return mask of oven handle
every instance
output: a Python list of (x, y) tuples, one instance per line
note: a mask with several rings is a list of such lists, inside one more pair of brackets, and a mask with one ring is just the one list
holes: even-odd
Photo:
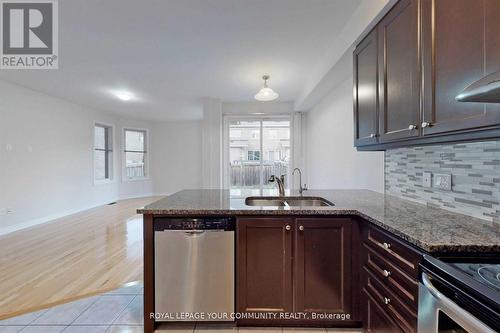
[(495, 332), (481, 322), (471, 314), (467, 311), (463, 309), (454, 302), (437, 290), (430, 280), (429, 275), (423, 272), (422, 273), (422, 282), (423, 284), (431, 294), (435, 298), (441, 303), (441, 305), (460, 317), (464, 322), (468, 326), (465, 328), (469, 330), (474, 327), (478, 332), (493, 333)]

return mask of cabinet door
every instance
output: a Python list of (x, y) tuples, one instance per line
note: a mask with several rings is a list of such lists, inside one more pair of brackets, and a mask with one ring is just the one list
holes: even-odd
[(378, 75), (377, 70), (378, 62), (377, 31), (375, 28), (355, 49), (353, 58), (354, 68), (354, 85), (353, 89), (354, 103), (354, 121), (355, 145), (358, 146), (373, 144), (377, 142), (378, 130)]
[(352, 319), (351, 307), (351, 274), (352, 270), (351, 263), (352, 252), (351, 245), (351, 220), (346, 218), (330, 219), (311, 219), (301, 218), (296, 220), (295, 279), (294, 284), (296, 304), (295, 312), (349, 314)]
[(500, 18), (499, 1), (495, 0), (423, 0), (422, 12), (423, 16), (423, 50), (424, 86), (423, 102), (425, 123), (423, 131), (424, 135), (453, 132), (462, 130), (475, 129), (500, 124), (500, 109), (498, 105), (487, 105), (482, 103), (456, 102), (455, 97), (472, 83), (489, 73), (500, 70), (500, 51), (498, 32), (500, 28)]
[(292, 312), (292, 246), (293, 220), (286, 218), (243, 218), (238, 220), (237, 225), (237, 306), (238, 312)]
[[(485, 65), (486, 75), (500, 71), (500, 1), (496, 0), (486, 0), (485, 17), (485, 42), (486, 40), (485, 50), (486, 54), (485, 59), (486, 63)], [(495, 122), (500, 124), (500, 103), (490, 103), (486, 105), (486, 111), (488, 115), (498, 115)]]
[(418, 11), (419, 0), (401, 0), (391, 10), (378, 25), (379, 69), (380, 122), (380, 141), (385, 142), (419, 136), (420, 110), (420, 79), (419, 52)]
[(402, 331), (392, 320), (389, 316), (384, 310), (373, 298), (365, 289), (363, 292), (365, 297), (364, 298), (366, 304), (364, 304), (365, 312), (365, 316), (364, 325), (367, 331), (371, 333), (401, 333)]

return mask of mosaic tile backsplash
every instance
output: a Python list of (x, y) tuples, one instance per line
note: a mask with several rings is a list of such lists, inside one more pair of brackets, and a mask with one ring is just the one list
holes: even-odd
[[(456, 212), (496, 222), (500, 222), (500, 141), (490, 141), (459, 144), (402, 148), (387, 150), (385, 154), (385, 185), (386, 193), (422, 203), (439, 207)], [(452, 191), (446, 191), (434, 188), (427, 188), (423, 186), (423, 174), (427, 171), (436, 174), (452, 174)]]

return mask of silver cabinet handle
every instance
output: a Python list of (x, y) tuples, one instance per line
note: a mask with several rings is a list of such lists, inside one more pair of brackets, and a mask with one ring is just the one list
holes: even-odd
[(386, 297), (384, 297), (383, 302), (384, 304), (388, 305), (391, 301), (391, 299)]
[(383, 270), (383, 273), (384, 277), (389, 277), (391, 274), (391, 272), (387, 270)]
[(375, 138), (376, 136), (376, 134), (372, 133), (370, 134), (370, 138)]
[(384, 242), (382, 245), (386, 250), (390, 249), (391, 245), (392, 244), (388, 243)]
[(299, 228), (300, 231), (303, 231), (304, 230), (304, 226), (300, 225)]
[(417, 125), (414, 125), (412, 124), (408, 126), (408, 128), (410, 131), (413, 130), (417, 129)]
[(288, 232), (289, 231), (291, 230), (291, 226), (290, 225), (286, 225), (285, 228)]
[(421, 126), (424, 128), (432, 126), (431, 125), (431, 123), (429, 122), (422, 122)]

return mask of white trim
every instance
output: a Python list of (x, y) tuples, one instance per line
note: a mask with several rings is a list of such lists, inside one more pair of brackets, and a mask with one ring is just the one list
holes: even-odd
[[(96, 120), (93, 121), (92, 134), (92, 177), (94, 186), (104, 185), (114, 183), (116, 179), (115, 174), (116, 145), (115, 134), (115, 125), (109, 123), (103, 122)], [(111, 155), (111, 159), (109, 167), (110, 178), (101, 180), (96, 180), (95, 177), (95, 127), (98, 126), (102, 126), (107, 127), (111, 129), (111, 133), (110, 137), (111, 141), (111, 147), (112, 151)]]
[(2, 228), (0, 228), (0, 236), (38, 225), (51, 222), (64, 217), (84, 211), (98, 207), (103, 206), (114, 201), (112, 200), (105, 203), (96, 204), (92, 205), (85, 206), (69, 210), (58, 213), (45, 216), (44, 217), (31, 220), (18, 224)]
[[(130, 199), (139, 198), (159, 196), (164, 194), (160, 194), (146, 193), (144, 194), (123, 196), (118, 198), (107, 200), (104, 202), (97, 204), (90, 205), (72, 209), (58, 213), (45, 216), (44, 217), (31, 220), (11, 226), (0, 228), (0, 236), (2, 236), (22, 230), (33, 227), (43, 224), (47, 223), (51, 223), (68, 216), (86, 211), (92, 209), (105, 206), (113, 202)], [(171, 194), (165, 194), (166, 196)]]
[(122, 179), (122, 181), (123, 183), (130, 182), (147, 181), (149, 181), (153, 180), (149, 177), (140, 177), (136, 178), (126, 178)]
[[(122, 144), (121, 151), (122, 159), (121, 168), (122, 172), (121, 181), (123, 182), (140, 181), (146, 181), (151, 180), (150, 173), (150, 133), (149, 129), (145, 128), (139, 128), (127, 126), (122, 127)], [(125, 148), (126, 144), (125, 133), (126, 130), (135, 131), (141, 131), (145, 132), (145, 151), (146, 149), (145, 158), (145, 167), (144, 169), (145, 177), (135, 178), (130, 178), (126, 177), (126, 159)]]

